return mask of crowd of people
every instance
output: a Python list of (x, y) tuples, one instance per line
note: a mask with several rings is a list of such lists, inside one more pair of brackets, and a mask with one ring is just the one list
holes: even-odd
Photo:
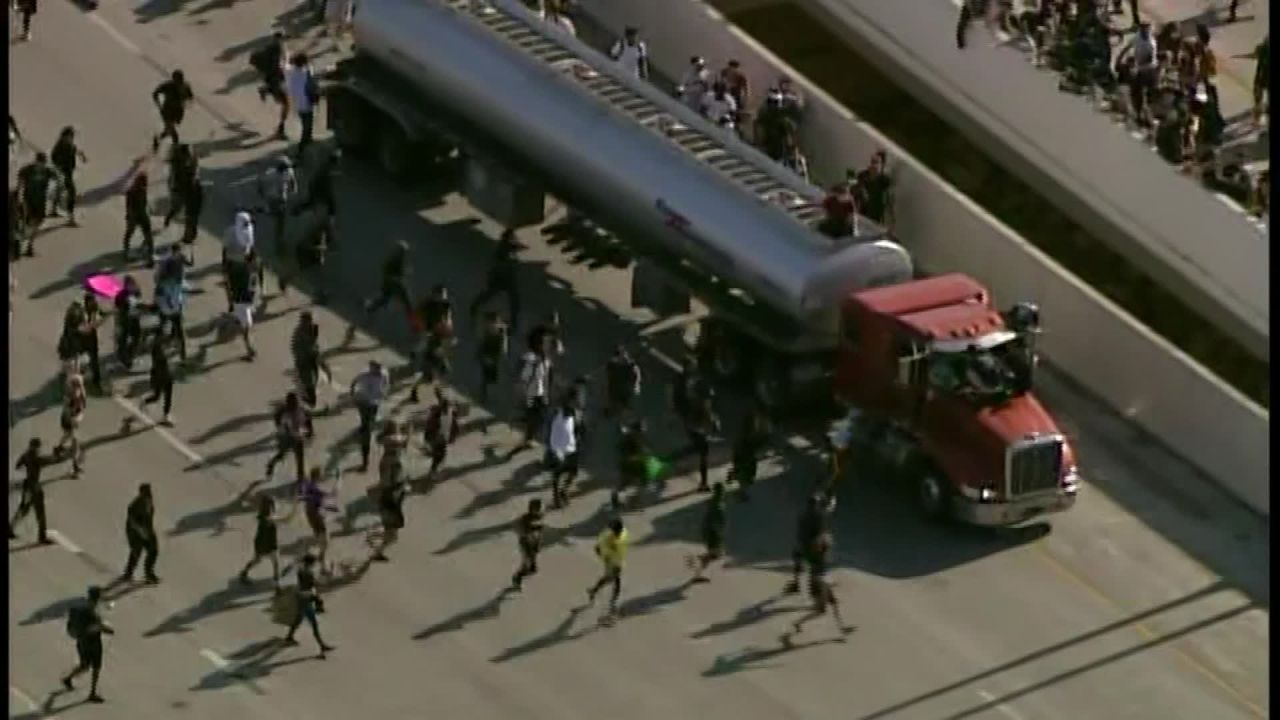
[[(295, 114), (301, 135), (293, 153), (270, 163), (259, 177), (253, 202), (238, 197), (227, 221), (207, 217), (204, 193), (225, 194), (227, 188), (205, 187), (197, 149), (182, 141), (182, 125), (196, 92), (177, 70), (153, 92), (160, 128), (149, 155), (140, 159), (120, 184), (124, 208), (122, 253), (104, 272), (85, 279), (84, 294), (67, 307), (58, 343), (61, 439), (51, 452), (34, 436), (16, 465), (25, 475), (9, 538), (17, 538), (21, 521), (34, 510), (39, 543), (50, 542), (41, 470), (69, 459), (76, 474), (86, 472), (86, 449), (79, 432), (87, 412), (111, 393), (110, 376), (129, 374), (145, 357), (150, 389), (142, 404), (162, 403), (160, 424), (169, 425), (180, 370), (199, 361), (189, 351), (186, 329), (198, 230), (204, 220), (222, 227), (220, 270), (228, 304), (218, 326), (241, 335), (247, 362), (258, 359), (250, 330), (269, 297), (265, 284), (267, 262), (276, 267), (280, 294), (296, 283), (307, 285), (318, 302), (339, 289), (325, 269), (337, 243), (337, 186), (341, 152), (312, 144), (312, 116), (321, 97), (305, 54), (288, 54), (283, 35), (277, 33), (250, 60), (262, 77), (261, 97), (281, 105), (276, 137), (287, 138), (288, 119)], [(705, 552), (688, 558), (694, 582), (705, 581), (708, 569), (726, 553), (729, 484), (743, 503), (750, 500), (759, 462), (773, 435), (768, 413), (758, 406), (746, 412), (731, 439), (731, 470), (723, 480), (712, 479), (708, 456), (722, 434), (716, 391), (693, 355), (670, 385), (672, 414), (687, 429), (687, 448), (654, 449), (638, 400), (646, 381), (630, 348), (619, 346), (595, 381), (587, 375), (565, 373), (566, 332), (555, 312), (535, 322), (521, 314), (515, 235), (509, 230), (498, 241), (484, 287), (468, 307), (483, 402), (494, 400), (490, 391), (508, 381), (523, 438), (510, 457), (540, 445), (550, 503), (533, 498), (515, 526), (518, 562), (508, 591), (520, 591), (538, 570), (547, 513), (571, 504), (585, 446), (617, 433), (609, 521), (594, 547), (603, 567), (599, 579), (585, 590), (589, 602), (608, 589), (610, 600), (605, 622), (615, 620), (630, 540), (625, 517), (638, 498), (655, 488), (677, 458), (697, 457), (697, 490), (707, 493), (701, 532)], [(449, 287), (435, 282), (415, 301), (412, 252), (400, 242), (383, 262), (378, 295), (365, 303), (366, 314), (397, 306), (413, 334), (411, 403), (427, 388), (431, 400), (427, 413), (401, 419), (387, 407), (394, 388), (387, 369), (375, 361), (353, 379), (346, 393), (354, 406), (362, 474), (376, 468), (367, 494), (381, 521), (369, 562), (387, 562), (401, 532), (412, 493), (435, 481), (461, 431), (459, 420), (470, 410), (451, 390), (458, 334)], [(264, 559), (270, 562), (278, 620), (288, 628), (284, 641), (291, 644), (301, 623), (309, 624), (323, 657), (334, 648), (321, 637), (318, 616), (324, 612), (323, 591), (336, 570), (328, 555), (329, 531), (340, 489), (312, 461), (316, 423), (340, 420), (321, 396), (326, 367), (318, 325), (310, 311), (303, 311), (287, 340), (298, 385), (277, 404), (273, 417), (276, 449), (263, 471), (269, 482), (285, 462), (292, 503), (283, 513), (270, 491), (257, 495), (250, 561), (236, 574), (243, 583)], [(34, 254), (36, 239), (62, 211), (75, 223), (75, 170), (87, 159), (69, 126), (51, 151), (20, 167), (11, 196), (11, 294), (14, 263)], [(786, 589), (795, 593), (807, 568), (814, 611), (790, 627), (788, 640), (813, 618), (834, 610), (840, 631), (847, 634), (827, 572), (831, 561), (833, 496), (830, 482), (823, 482), (801, 514), (794, 548), (795, 576)], [(104, 588), (94, 585), (67, 616), (67, 633), (76, 643), (79, 664), (61, 680), (69, 690), (78, 674), (92, 672), (89, 700), (98, 702), (104, 635), (114, 632), (103, 616)], [(115, 586), (131, 584), (140, 562), (146, 584), (160, 583), (153, 488), (144, 483), (123, 512), (128, 555)], [(760, 139), (774, 156), (788, 149), (802, 105), (786, 84), (778, 83), (761, 115), (776, 113), (779, 130), (764, 122)], [(874, 215), (887, 212), (888, 183), (880, 154), (842, 190), (842, 202)], [(300, 508), (313, 540), (296, 568), (294, 585), (282, 586), (280, 526)], [(162, 156), (167, 166), (168, 207), (163, 225), (182, 219), (179, 242), (157, 247), (152, 220), (156, 210), (149, 193)], [(745, 82), (727, 71), (725, 86), (742, 114), (748, 99)], [(115, 342), (110, 364), (98, 338), (108, 320), (115, 326)], [(134, 264), (140, 262), (152, 271), (152, 296), (148, 302)], [(426, 475), (411, 478), (414, 454), (430, 461)], [(23, 135), (10, 115), (11, 160)], [(511, 336), (523, 327), (529, 330), (511, 358)], [(142, 255), (130, 252), (135, 231), (142, 233)], [(504, 297), (506, 313), (489, 306)], [(294, 220), (310, 212), (311, 223)]]
[[(981, 16), (989, 27), (1022, 39), (1030, 48), (1033, 63), (1059, 72), (1061, 90), (1102, 98), (1104, 106), (1142, 130), (1162, 158), (1189, 174), (1197, 175), (1210, 189), (1230, 195), (1256, 215), (1268, 212), (1269, 168), (1252, 177), (1233, 154), (1222, 152), (1232, 120), (1224, 116), (1218, 88), (1221, 61), (1213, 45), (1211, 28), (1205, 23), (1164, 23), (1155, 32), (1133, 1), (1127, 14), (1121, 1), (1089, 0), (971, 0), (963, 5), (957, 31), (957, 46), (966, 47), (968, 25)], [(1264, 126), (1269, 100), (1269, 35), (1258, 44), (1252, 54), (1256, 64), (1252, 90), (1253, 105), (1248, 120), (1256, 129)], [(1227, 8), (1227, 22), (1237, 21), (1238, 3), (1233, 1)]]

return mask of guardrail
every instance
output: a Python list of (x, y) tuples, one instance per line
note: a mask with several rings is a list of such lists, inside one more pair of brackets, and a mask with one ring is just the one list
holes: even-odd
[(1269, 516), (1269, 413), (1220, 380), (1049, 258), (812, 84), (709, 7), (695, 0), (653, 0), (619, 3), (614, 0), (581, 0), (580, 6), (596, 22), (619, 35), (628, 24), (651, 31), (644, 34), (653, 64), (667, 76), (682, 77), (691, 55), (704, 55), (712, 67), (737, 58), (758, 93), (786, 74), (805, 95), (808, 106), (801, 130), (801, 145), (808, 151), (813, 177), (832, 181), (842, 178), (847, 167), (864, 164), (875, 149), (886, 149), (897, 189), (896, 238), (913, 252), (919, 265), (931, 270), (965, 272), (984, 282), (1002, 303), (1031, 299), (1043, 307), (1046, 330), (1041, 347), (1050, 362), (1117, 411), (1182, 455), (1259, 513)]
[(1232, 199), (1208, 192), (1191, 178), (1179, 174), (1153, 152), (1078, 97), (1057, 91), (1056, 83), (1022, 60), (1016, 49), (976, 40), (982, 34), (974, 27), (974, 41), (961, 52), (954, 45), (955, 7), (939, 0), (798, 0), (803, 8), (838, 31), (842, 39), (1085, 229), (1183, 300), (1256, 357), (1269, 362), (1269, 244), (1265, 232)]

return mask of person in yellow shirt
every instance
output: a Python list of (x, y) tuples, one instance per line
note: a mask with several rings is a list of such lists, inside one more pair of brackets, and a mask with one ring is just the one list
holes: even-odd
[(603, 575), (587, 592), (589, 604), (593, 604), (597, 593), (607, 585), (612, 585), (612, 593), (610, 601), (608, 620), (615, 618), (617, 614), (617, 603), (621, 589), (621, 576), (629, 540), (629, 535), (623, 524), (621, 519), (614, 519), (600, 535), (595, 550), (603, 565)]

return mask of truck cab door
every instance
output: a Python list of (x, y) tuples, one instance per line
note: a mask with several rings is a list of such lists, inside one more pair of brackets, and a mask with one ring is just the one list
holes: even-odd
[(924, 404), (927, 381), (925, 377), (927, 350), (923, 345), (913, 340), (901, 340), (897, 345), (897, 372), (893, 382), (894, 405), (900, 418), (912, 424), (916, 422)]

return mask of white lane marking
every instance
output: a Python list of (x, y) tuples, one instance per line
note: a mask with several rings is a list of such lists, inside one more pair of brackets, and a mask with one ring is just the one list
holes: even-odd
[(9, 689), (12, 695), (27, 706), (29, 711), (38, 715), (46, 720), (57, 720), (57, 715), (43, 712), (41, 706), (37, 703), (26, 693), (16, 686), (11, 685)]
[(1004, 703), (999, 702), (997, 696), (985, 690), (976, 690), (977, 694), (985, 701), (993, 704), (993, 708), (1000, 713), (1011, 720), (1025, 720), (1023, 716)]
[(150, 429), (152, 429), (171, 446), (195, 464), (201, 465), (205, 462), (204, 458), (166, 429), (158, 424), (132, 402), (121, 396), (113, 396), (114, 401)]
[(199, 654), (220, 670), (225, 670), (231, 667), (231, 663), (214, 651), (207, 649), (200, 649)]
[(111, 25), (99, 15), (95, 13), (88, 15), (88, 19), (102, 29), (121, 46), (132, 53), (138, 55), (143, 54), (140, 48)]
[(76, 555), (82, 555), (84, 551), (56, 529), (49, 529), (48, 535), (55, 543), (69, 552)]

